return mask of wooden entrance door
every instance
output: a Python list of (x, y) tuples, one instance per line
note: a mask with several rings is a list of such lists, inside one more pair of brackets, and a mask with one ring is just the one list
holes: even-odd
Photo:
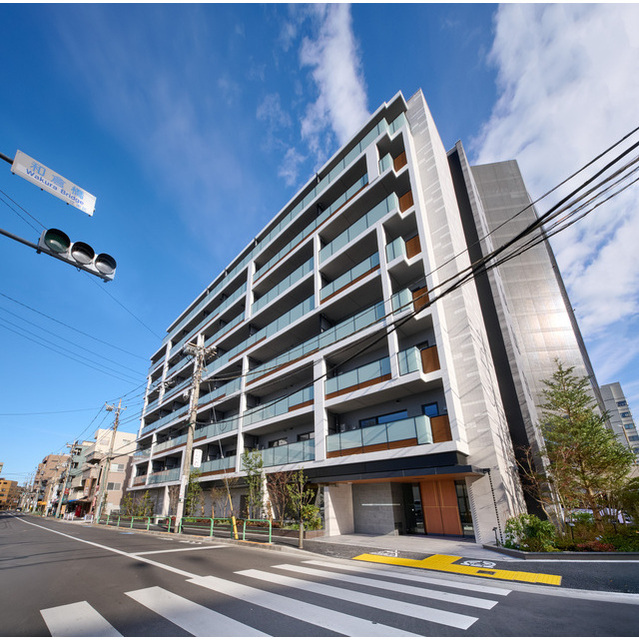
[(426, 534), (443, 535), (462, 535), (462, 528), (460, 519), (454, 480), (429, 480), (420, 482), (420, 489), (426, 530)]

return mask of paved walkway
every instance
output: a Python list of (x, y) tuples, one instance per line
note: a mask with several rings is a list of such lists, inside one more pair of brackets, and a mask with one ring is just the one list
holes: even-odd
[[(329, 552), (332, 545), (335, 549), (351, 546), (355, 549), (366, 549), (368, 553), (388, 552), (383, 555), (396, 555), (408, 554), (412, 557), (420, 556), (424, 557), (435, 554), (457, 556), (487, 560), (513, 560), (511, 556), (483, 548), (482, 544), (462, 539), (427, 536), (356, 534), (351, 534), (308, 539), (304, 541), (304, 548), (311, 550), (316, 550), (321, 553)], [(326, 550), (315, 549), (318, 545), (322, 545)]]

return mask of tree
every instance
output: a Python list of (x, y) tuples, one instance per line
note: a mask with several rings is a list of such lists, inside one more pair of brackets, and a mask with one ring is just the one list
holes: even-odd
[(313, 503), (316, 491), (312, 488), (307, 486), (308, 479), (305, 474), (302, 468), (292, 474), (290, 483), (288, 485), (288, 492), (292, 510), (303, 524), (309, 529), (321, 528), (321, 520), (319, 516), (319, 508)]
[(282, 522), (285, 517), (287, 507), (289, 503), (289, 495), (288, 484), (291, 482), (293, 473), (292, 471), (284, 471), (267, 474), (266, 480), (269, 497), (274, 514), (274, 518)]
[(557, 360), (557, 369), (551, 380), (544, 380), (546, 388), (544, 392), (545, 403), (541, 405), (541, 429), (546, 444), (542, 455), (547, 456), (549, 476), (563, 507), (570, 509), (580, 507), (591, 509), (597, 526), (601, 528), (602, 516), (601, 510), (608, 504), (607, 496), (617, 492), (625, 484), (634, 459), (632, 451), (617, 440), (615, 434), (605, 426), (606, 416), (599, 413), (590, 394), (588, 378), (573, 375), (574, 367), (565, 367)]
[(197, 512), (199, 508), (200, 514), (198, 515), (203, 515), (203, 500), (202, 489), (199, 480), (200, 475), (201, 475), (199, 470), (192, 470), (190, 474), (186, 491), (184, 516), (198, 516)]
[(260, 518), (263, 507), (263, 461), (261, 453), (257, 450), (245, 451), (242, 455), (242, 467), (246, 473), (246, 480), (248, 487), (248, 518)]

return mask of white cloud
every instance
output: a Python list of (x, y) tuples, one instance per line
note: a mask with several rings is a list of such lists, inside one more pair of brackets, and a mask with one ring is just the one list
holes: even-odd
[(314, 21), (318, 24), (318, 33), (314, 39), (304, 38), (300, 53), (301, 66), (312, 66), (311, 75), (319, 93), (316, 101), (308, 106), (302, 121), (302, 137), (319, 161), (324, 160), (330, 149), (330, 140), (326, 140), (326, 132), (333, 131), (339, 145), (344, 144), (370, 116), (366, 106), (366, 91), (357, 44), (353, 32), (350, 5), (329, 5), (314, 5), (313, 10)]
[[(500, 6), (495, 18), (495, 37), (490, 59), (497, 66), (499, 99), (491, 117), (471, 147), (477, 163), (517, 158), (533, 199), (539, 196), (637, 126), (639, 38), (639, 5), (510, 4)], [(587, 341), (608, 336), (608, 353), (613, 353), (619, 326), (636, 320), (639, 309), (639, 261), (635, 257), (639, 228), (639, 189), (635, 186), (551, 241)], [(606, 375), (613, 376), (616, 368), (606, 359)], [(618, 359), (616, 371), (628, 363), (628, 358)], [(598, 354), (606, 351), (598, 342)], [(538, 206), (541, 214), (547, 205)]]
[(287, 186), (292, 186), (297, 182), (300, 166), (305, 160), (307, 159), (294, 148), (292, 147), (287, 150), (284, 159), (278, 171), (278, 176), (283, 178)]

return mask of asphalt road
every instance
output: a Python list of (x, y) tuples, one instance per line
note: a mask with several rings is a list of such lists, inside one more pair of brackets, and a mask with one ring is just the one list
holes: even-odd
[(376, 636), (635, 636), (639, 627), (639, 595), (592, 592), (441, 574), (437, 572), (336, 559), (305, 552), (267, 549), (259, 545), (241, 546), (208, 539), (187, 542), (168, 535), (152, 535), (43, 519), (31, 516), (1, 516), (0, 521), (0, 634), (4, 636), (94, 635), (155, 636), (314, 636), (335, 635)]

